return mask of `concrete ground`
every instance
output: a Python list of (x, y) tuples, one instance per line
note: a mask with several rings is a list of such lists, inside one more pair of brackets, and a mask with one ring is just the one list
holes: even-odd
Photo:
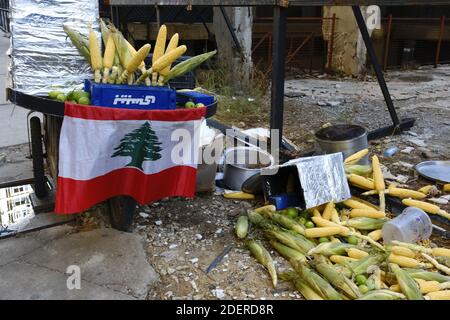
[[(145, 299), (149, 288), (158, 280), (158, 276), (152, 267), (148, 264), (140, 235), (120, 232), (109, 228), (103, 228), (85, 232), (75, 232), (72, 227), (66, 225), (43, 230), (0, 241), (0, 299), (84, 299)], [(67, 283), (76, 284), (73, 271), (66, 273), (69, 266), (78, 266), (80, 271), (80, 289), (69, 289)]]

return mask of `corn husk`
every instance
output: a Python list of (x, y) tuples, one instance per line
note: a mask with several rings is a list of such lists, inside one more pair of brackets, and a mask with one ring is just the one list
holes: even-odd
[(312, 242), (303, 236), (298, 234), (294, 234), (290, 232), (282, 230), (275, 230), (266, 230), (265, 233), (270, 239), (275, 239), (283, 244), (292, 248), (298, 251), (303, 254), (305, 254), (315, 246)]
[(168, 81), (172, 79), (183, 75), (191, 71), (199, 66), (207, 60), (213, 57), (217, 52), (217, 50), (216, 50), (199, 55), (190, 58), (174, 66), (163, 80), (163, 83), (167, 83)]
[(386, 254), (381, 253), (373, 255), (370, 255), (355, 262), (350, 264), (349, 266), (350, 268), (354, 273), (356, 275), (362, 274), (367, 272), (368, 268), (375, 265), (378, 265), (383, 262), (386, 258)]
[(358, 300), (403, 300), (406, 298), (405, 295), (391, 291), (392, 290), (383, 289), (379, 289), (381, 290), (376, 290), (370, 291), (365, 294), (357, 299)]
[(398, 265), (394, 264), (389, 264), (396, 277), (402, 293), (406, 296), (408, 300), (425, 300), (420, 290), (419, 286), (412, 276), (407, 272), (401, 269)]
[(243, 239), (247, 236), (248, 232), (249, 225), (247, 216), (240, 216), (237, 221), (235, 227), (235, 232), (238, 238)]
[(87, 62), (91, 65), (91, 61), (89, 49), (89, 42), (88, 38), (84, 35), (66, 25), (63, 25), (63, 29), (70, 39), (72, 43), (78, 50), (81, 55), (85, 58)]
[(277, 274), (273, 260), (270, 254), (262, 245), (259, 241), (253, 240), (247, 240), (245, 243), (247, 247), (254, 256), (268, 271), (272, 279), (272, 283), (274, 288), (276, 288), (277, 284)]
[(288, 261), (293, 260), (297, 260), (302, 262), (306, 262), (306, 258), (305, 255), (300, 252), (277, 241), (273, 240), (269, 242), (275, 250)]
[(293, 283), (296, 288), (306, 300), (324, 300), (320, 295), (311, 288), (307, 282), (302, 279), (299, 275), (294, 272), (284, 272), (286, 273), (279, 274), (279, 278), (285, 281), (289, 281)]
[(325, 256), (340, 255), (346, 254), (346, 249), (353, 248), (357, 247), (356, 246), (351, 244), (345, 243), (338, 243), (326, 242), (320, 244), (308, 252), (308, 255), (316, 254), (320, 254)]
[(265, 211), (266, 214), (270, 219), (284, 227), (297, 233), (303, 235), (305, 234), (305, 228), (299, 223), (295, 220), (285, 215), (275, 212), (269, 211)]
[(388, 220), (387, 218), (374, 218), (360, 217), (356, 217), (358, 218), (353, 218), (346, 221), (345, 225), (356, 229), (363, 230), (372, 230), (381, 229), (382, 227)]
[(348, 174), (354, 174), (365, 177), (369, 176), (372, 172), (372, 167), (369, 165), (360, 165), (352, 164), (354, 165), (349, 164), (345, 164), (345, 172)]
[(407, 268), (403, 268), (403, 270), (407, 272), (411, 277), (428, 281), (436, 281), (441, 283), (448, 282), (450, 281), (450, 277), (448, 276), (443, 275), (437, 272), (433, 272), (419, 269)]

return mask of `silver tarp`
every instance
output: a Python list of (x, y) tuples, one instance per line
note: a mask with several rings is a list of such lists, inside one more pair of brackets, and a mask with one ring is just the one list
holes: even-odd
[[(296, 166), (305, 202), (305, 208), (308, 209), (332, 201), (336, 203), (349, 199), (351, 195), (345, 172), (342, 153), (332, 154), (295, 159), (285, 163), (278, 167)], [(270, 175), (275, 173), (277, 166), (262, 169), (262, 174)]]
[(11, 34), (11, 60), (10, 71), (14, 89), (31, 95), (45, 95), (50, 91), (55, 89), (65, 92), (70, 91), (75, 86), (82, 84), (84, 79), (93, 77), (89, 65), (67, 37), (63, 29), (64, 23), (84, 34), (88, 34), (88, 26), (91, 22), (93, 28), (98, 29), (98, 0), (10, 0), (11, 14), (10, 18)]

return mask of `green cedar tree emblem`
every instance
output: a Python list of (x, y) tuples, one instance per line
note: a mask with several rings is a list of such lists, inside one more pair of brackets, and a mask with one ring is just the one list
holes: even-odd
[(144, 161), (155, 161), (161, 158), (160, 150), (162, 150), (160, 146), (161, 144), (158, 140), (157, 136), (150, 126), (149, 122), (145, 122), (142, 126), (127, 134), (120, 140), (120, 144), (113, 150), (115, 151), (111, 157), (124, 156), (131, 156), (131, 161), (125, 166), (130, 167), (135, 167), (142, 170), (142, 165)]

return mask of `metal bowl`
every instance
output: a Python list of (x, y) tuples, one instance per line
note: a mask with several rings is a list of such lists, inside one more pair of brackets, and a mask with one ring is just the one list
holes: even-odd
[(420, 163), (415, 166), (415, 170), (422, 176), (426, 178), (437, 182), (446, 183), (450, 183), (450, 161), (426, 161)]
[(247, 180), (251, 177), (261, 172), (262, 168), (274, 165), (274, 158), (267, 152), (261, 149), (249, 147), (242, 147), (244, 146), (226, 149), (224, 160), (224, 182), (227, 187), (233, 190), (241, 190), (244, 183)]

